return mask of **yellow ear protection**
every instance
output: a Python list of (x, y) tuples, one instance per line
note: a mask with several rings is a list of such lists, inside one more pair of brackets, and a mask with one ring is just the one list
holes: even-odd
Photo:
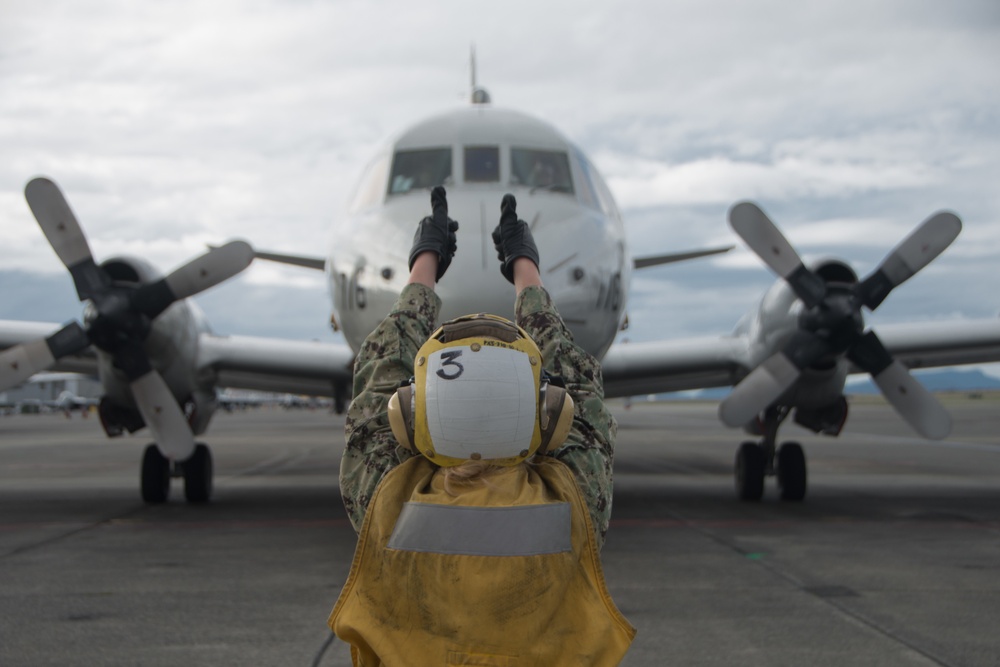
[(417, 352), (412, 381), (400, 387), (389, 400), (389, 420), (394, 436), (405, 447), (418, 451), (435, 463), (444, 467), (457, 465), (468, 460), (487, 460), (498, 465), (515, 465), (535, 454), (554, 450), (564, 442), (572, 425), (573, 401), (564, 388), (543, 371), (540, 351), (527, 333), (508, 320), (493, 315), (480, 314), (465, 316), (442, 325)]

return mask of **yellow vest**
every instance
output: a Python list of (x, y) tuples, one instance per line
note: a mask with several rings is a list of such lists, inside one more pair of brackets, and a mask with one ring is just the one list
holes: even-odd
[(502, 469), (476, 485), (452, 484), (451, 495), (444, 488), (443, 473), (423, 457), (414, 457), (386, 474), (368, 506), (350, 573), (328, 622), (338, 637), (350, 644), (355, 667), (450, 667), (462, 665), (501, 667), (606, 666), (620, 663), (636, 632), (617, 609), (607, 591), (588, 511), (570, 469), (554, 458), (538, 457), (539, 463)]

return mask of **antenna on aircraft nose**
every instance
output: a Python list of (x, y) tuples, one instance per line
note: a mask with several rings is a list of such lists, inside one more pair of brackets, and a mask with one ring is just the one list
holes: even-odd
[(471, 93), (471, 103), (474, 105), (491, 104), (491, 97), (487, 91), (477, 85), (477, 72), (475, 50), (474, 43), (470, 48)]

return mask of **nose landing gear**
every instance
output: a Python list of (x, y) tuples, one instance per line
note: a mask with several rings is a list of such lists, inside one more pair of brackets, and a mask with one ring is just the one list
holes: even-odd
[(172, 462), (161, 453), (157, 445), (153, 443), (145, 447), (141, 467), (141, 497), (148, 504), (160, 504), (166, 502), (169, 496), (171, 477), (184, 477), (185, 497), (189, 503), (205, 503), (210, 500), (213, 489), (213, 462), (210, 449), (204, 443), (197, 443), (191, 456), (183, 462)]
[(736, 493), (741, 500), (755, 502), (762, 499), (766, 476), (776, 476), (782, 500), (798, 502), (804, 499), (807, 488), (807, 467), (802, 445), (796, 442), (787, 442), (776, 448), (777, 429), (790, 412), (787, 407), (769, 407), (765, 412), (762, 422), (763, 434), (761, 441), (746, 441), (741, 444), (736, 454), (734, 473)]

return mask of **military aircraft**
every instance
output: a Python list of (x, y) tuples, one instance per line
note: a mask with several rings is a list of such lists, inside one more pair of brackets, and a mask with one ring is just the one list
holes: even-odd
[[(777, 430), (787, 416), (818, 432), (838, 434), (848, 415), (843, 389), (848, 372), (869, 371), (901, 415), (926, 437), (947, 435), (950, 418), (906, 368), (1000, 361), (1000, 321), (963, 322), (959, 331), (946, 324), (883, 327), (878, 336), (864, 330), (862, 308), (875, 309), (888, 293), (944, 250), (961, 228), (957, 217), (946, 212), (931, 217), (902, 242), (872, 275), (860, 281), (846, 262), (830, 261), (808, 268), (759, 207), (746, 201), (733, 207), (729, 215), (735, 231), (781, 278), (730, 335), (612, 346), (616, 334), (626, 323), (628, 289), (633, 270), (726, 251), (716, 248), (644, 257), (630, 255), (621, 214), (607, 185), (585, 154), (551, 125), (522, 113), (493, 106), (487, 92), (474, 84), (471, 105), (428, 118), (403, 132), (376, 155), (363, 174), (354, 197), (335, 230), (328, 258), (255, 251), (240, 241), (215, 249), (163, 278), (141, 258), (117, 257), (96, 265), (77, 221), (56, 185), (43, 177), (27, 184), (26, 199), (47, 238), (72, 275), (84, 308), (83, 326), (0, 321), (0, 390), (46, 368), (98, 373), (106, 390), (98, 411), (109, 437), (149, 425), (153, 438), (142, 459), (141, 495), (150, 504), (167, 500), (171, 476), (183, 477), (187, 500), (201, 503), (211, 497), (212, 463), (208, 446), (197, 442), (218, 404), (216, 390), (223, 387), (332, 397), (339, 411), (350, 397), (353, 359), (364, 338), (388, 312), (408, 276), (407, 259), (416, 222), (429, 212), (429, 190), (440, 183), (448, 189), (449, 215), (460, 222), (457, 255), (437, 290), (443, 301), (442, 319), (480, 311), (513, 317), (513, 288), (499, 276), (491, 235), (503, 193), (513, 192), (539, 246), (543, 281), (580, 346), (602, 359), (607, 397), (736, 385), (719, 412), (724, 422), (760, 437), (740, 445), (736, 461), (736, 487), (741, 499), (759, 500), (766, 476), (776, 474), (783, 498), (800, 501), (806, 492), (806, 462), (799, 444), (777, 445)], [(189, 297), (245, 269), (253, 256), (325, 271), (332, 300), (332, 324), (344, 334), (347, 345), (214, 334)]]
[(0, 393), (0, 406), (17, 412), (34, 411), (59, 411), (69, 417), (73, 411), (79, 411), (85, 418), (91, 409), (96, 408), (99, 401), (94, 398), (76, 393), (83, 376), (70, 373), (40, 373), (31, 377), (29, 382), (21, 384), (27, 390), (19, 395), (11, 396), (9, 392)]

